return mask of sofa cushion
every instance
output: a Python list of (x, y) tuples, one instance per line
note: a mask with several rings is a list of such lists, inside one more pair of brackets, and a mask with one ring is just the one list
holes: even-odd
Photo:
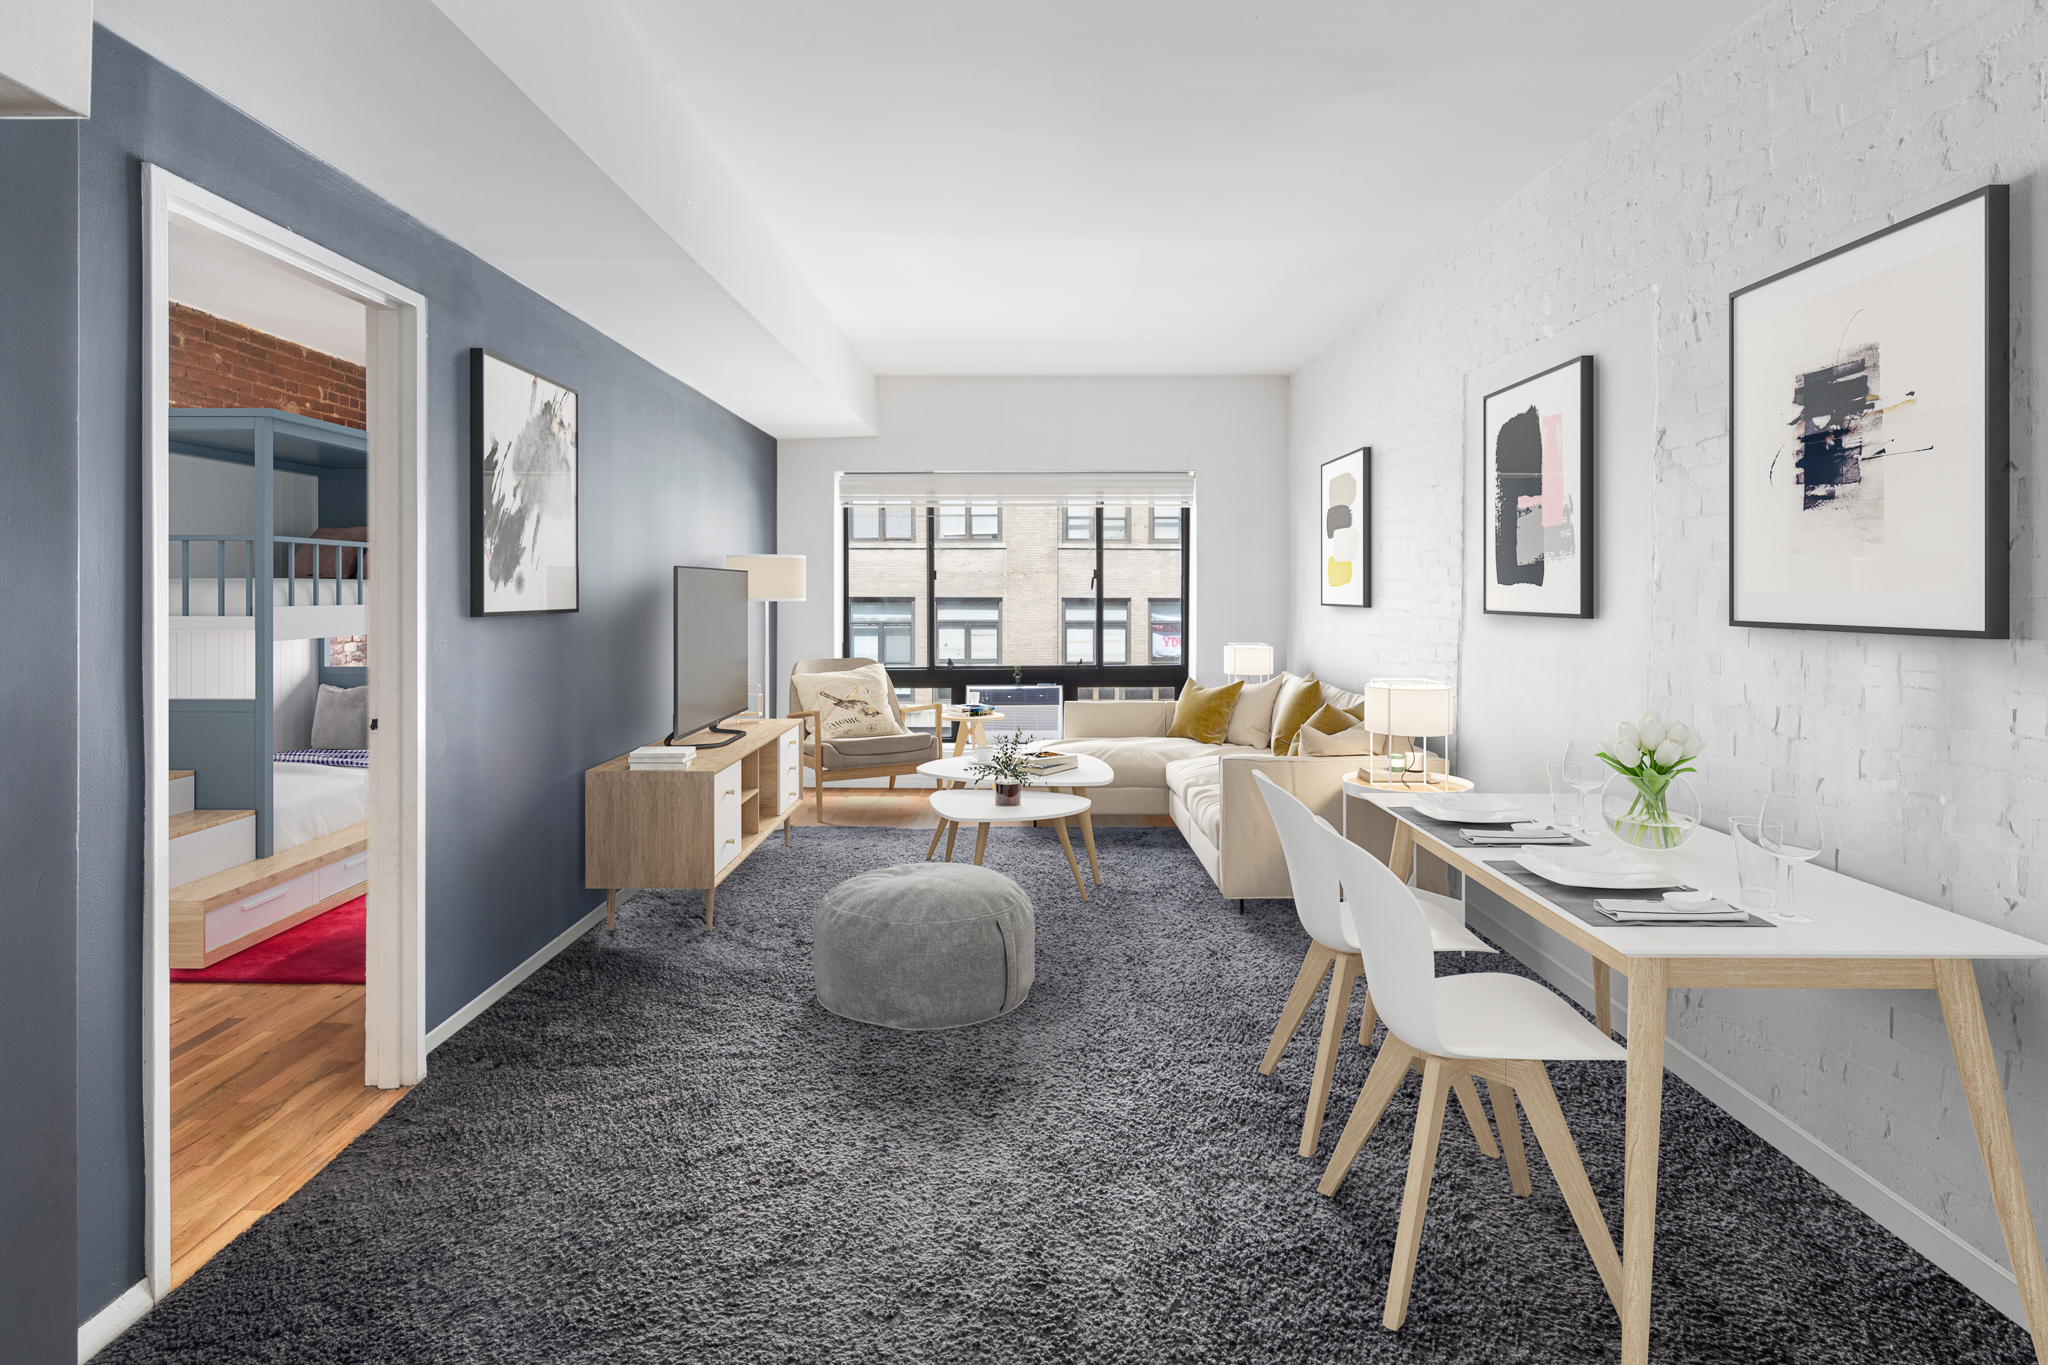
[(1263, 683), (1245, 685), (1232, 712), (1225, 740), (1229, 744), (1263, 748), (1270, 745), (1274, 707), (1290, 675), (1283, 673)]
[[(1160, 737), (1128, 737), (1064, 740), (1051, 747), (1063, 752), (1092, 756), (1108, 764), (1116, 774), (1111, 788), (1144, 787), (1163, 790), (1167, 788), (1166, 769), (1171, 763), (1184, 759), (1237, 751), (1231, 748), (1204, 744), (1194, 740)], [(1055, 781), (1048, 779), (1048, 785), (1057, 785)]]
[[(1167, 788), (1187, 813), (1188, 819), (1212, 845), (1221, 846), (1222, 791), (1220, 765), (1221, 753), (1212, 753), (1168, 763), (1165, 774)], [(1232, 753), (1250, 750), (1233, 748)]]
[(1312, 673), (1303, 678), (1294, 679), (1281, 693), (1276, 703), (1271, 730), (1270, 752), (1277, 755), (1286, 755), (1299, 728), (1324, 705), (1322, 685), (1316, 675)]
[(1210, 744), (1225, 742), (1232, 712), (1244, 684), (1240, 681), (1216, 688), (1205, 688), (1190, 677), (1179, 697), (1173, 721), (1167, 732), (1168, 737), (1191, 739)]
[(1305, 725), (1297, 736), (1294, 751), (1297, 755), (1310, 757), (1333, 756), (1362, 756), (1386, 753), (1386, 736), (1374, 735), (1360, 726), (1332, 733)]

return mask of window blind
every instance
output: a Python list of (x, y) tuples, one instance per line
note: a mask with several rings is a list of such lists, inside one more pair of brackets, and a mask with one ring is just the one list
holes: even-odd
[(978, 471), (935, 471), (931, 472), (841, 472), (838, 476), (839, 502), (845, 506), (957, 503), (1013, 505), (1128, 506), (1184, 507), (1193, 505), (1194, 475), (1186, 471), (1073, 471), (1051, 472)]

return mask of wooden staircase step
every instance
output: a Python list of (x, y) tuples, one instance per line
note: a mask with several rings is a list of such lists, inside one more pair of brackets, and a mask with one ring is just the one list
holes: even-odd
[(216, 810), (197, 810), (182, 812), (169, 817), (170, 837), (174, 839), (244, 819), (253, 818), (255, 812), (251, 810), (220, 809)]
[[(276, 855), (235, 866), (172, 888), (170, 896), (173, 911), (188, 910), (202, 914), (297, 878), (310, 871), (361, 852), (367, 845), (367, 822), (361, 822), (305, 842)], [(202, 816), (219, 812), (194, 812)]]

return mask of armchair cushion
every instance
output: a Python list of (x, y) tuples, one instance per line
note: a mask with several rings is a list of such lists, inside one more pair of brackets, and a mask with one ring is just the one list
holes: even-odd
[[(912, 765), (934, 760), (941, 756), (940, 740), (930, 732), (911, 732), (902, 734), (861, 736), (846, 738), (828, 738), (823, 745), (823, 767), (827, 769), (856, 769), (866, 767)], [(806, 754), (817, 753), (817, 744), (807, 741), (804, 746)]]
[(879, 663), (834, 672), (792, 675), (791, 684), (800, 704), (798, 710), (819, 712), (818, 727), (827, 744), (844, 739), (871, 737), (902, 737), (905, 727), (901, 724), (888, 675)]

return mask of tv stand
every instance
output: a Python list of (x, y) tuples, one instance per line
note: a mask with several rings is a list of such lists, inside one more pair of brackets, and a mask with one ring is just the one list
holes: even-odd
[[(718, 724), (711, 724), (691, 734), (716, 734), (729, 736), (729, 738), (707, 743), (699, 742), (692, 745), (700, 751), (725, 747), (747, 737), (749, 731), (738, 729), (730, 729)], [(672, 732), (664, 744), (671, 745), (679, 745), (679, 738)]]

